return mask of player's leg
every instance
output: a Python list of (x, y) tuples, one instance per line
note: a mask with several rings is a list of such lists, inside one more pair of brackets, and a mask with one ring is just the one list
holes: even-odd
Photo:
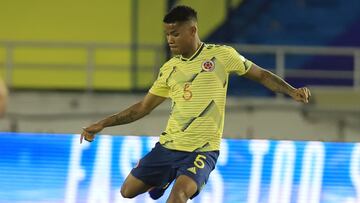
[(175, 184), (174, 185), (168, 198), (167, 203), (184, 203), (194, 195), (197, 191), (197, 184), (193, 179), (188, 176), (184, 175), (180, 175), (176, 180)]
[(148, 191), (154, 187), (164, 187), (167, 183), (172, 181), (176, 177), (176, 173), (172, 172), (175, 170), (170, 167), (172, 159), (169, 152), (159, 143), (157, 143), (154, 148), (139, 161), (137, 165), (133, 168), (128, 176), (125, 180), (122, 186), (121, 191), (121, 195), (126, 198), (132, 198), (138, 195)]
[(142, 181), (139, 179), (135, 177), (130, 173), (125, 180), (121, 188), (121, 195), (125, 198), (132, 198), (140, 194), (147, 192), (152, 186), (146, 184)]
[(206, 183), (211, 172), (215, 167), (216, 162), (219, 155), (219, 151), (210, 151), (208, 152), (193, 152), (190, 156), (181, 162), (181, 165), (177, 172), (177, 179), (168, 199), (168, 203), (179, 202), (185, 202), (189, 199), (191, 199), (198, 195), (203, 187)]

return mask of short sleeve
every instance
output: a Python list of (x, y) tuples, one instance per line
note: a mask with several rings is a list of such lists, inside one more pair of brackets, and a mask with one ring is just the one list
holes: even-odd
[(228, 57), (226, 63), (226, 67), (227, 72), (231, 73), (234, 72), (238, 74), (238, 75), (242, 75), (246, 73), (250, 68), (252, 64), (252, 62), (248, 60), (237, 52), (234, 48), (230, 47), (228, 50)]
[(149, 91), (151, 93), (158, 96), (165, 97), (169, 97), (169, 87), (166, 82), (166, 76), (165, 76), (163, 68), (161, 68), (157, 78), (156, 80), (153, 84)]

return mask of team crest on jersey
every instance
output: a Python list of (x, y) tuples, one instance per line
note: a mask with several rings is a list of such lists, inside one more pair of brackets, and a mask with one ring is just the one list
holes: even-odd
[(211, 60), (205, 60), (202, 64), (202, 69), (207, 72), (210, 72), (214, 70), (215, 68), (215, 63)]

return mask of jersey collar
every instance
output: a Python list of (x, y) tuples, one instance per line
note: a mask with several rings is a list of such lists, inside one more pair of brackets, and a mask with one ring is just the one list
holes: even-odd
[(200, 46), (193, 55), (189, 58), (182, 57), (180, 54), (180, 59), (183, 61), (190, 61), (196, 58), (201, 52), (204, 47), (205, 43), (202, 42)]

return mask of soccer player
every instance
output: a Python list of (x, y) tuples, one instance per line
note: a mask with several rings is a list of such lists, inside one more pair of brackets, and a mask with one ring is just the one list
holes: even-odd
[(131, 198), (148, 191), (153, 199), (159, 198), (171, 183), (176, 180), (169, 196), (167, 202), (184, 202), (195, 197), (207, 182), (210, 172), (214, 169), (219, 153), (220, 145), (224, 124), (224, 112), (229, 73), (235, 73), (258, 82), (273, 91), (286, 94), (298, 102), (308, 103), (310, 92), (306, 87), (300, 88), (294, 88), (282, 79), (241, 56), (236, 50), (229, 46), (206, 44), (199, 39), (197, 23), (197, 14), (195, 10), (186, 6), (177, 6), (170, 10), (163, 20), (168, 44), (174, 56), (161, 67), (158, 77), (146, 95), (142, 100), (123, 111), (105, 118), (83, 129), (80, 142), (84, 139), (90, 142), (94, 140), (95, 134), (107, 127), (131, 123), (147, 115), (167, 98), (172, 100), (171, 112), (166, 129), (161, 133), (159, 141), (151, 151), (141, 159), (126, 178), (121, 188), (121, 195), (126, 198)]
[(8, 95), (8, 91), (6, 86), (2, 79), (0, 77), (0, 118), (4, 116), (6, 110)]

